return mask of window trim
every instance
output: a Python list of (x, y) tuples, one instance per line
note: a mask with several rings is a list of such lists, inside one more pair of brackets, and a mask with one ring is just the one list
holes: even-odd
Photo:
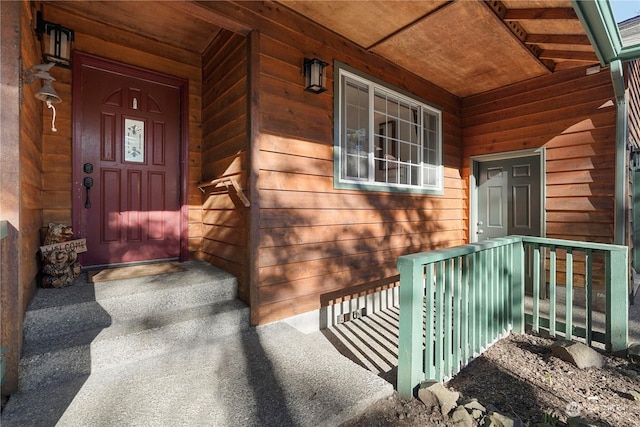
[[(334, 188), (339, 189), (384, 192), (436, 195), (444, 195), (444, 148), (443, 125), (443, 109), (414, 94), (376, 78), (338, 61), (334, 61), (334, 157)], [(429, 108), (433, 113), (437, 113), (439, 137), (439, 154), (440, 158), (439, 173), (440, 188), (429, 188), (416, 186), (377, 182), (364, 181), (346, 181), (342, 179), (341, 170), (341, 131), (342, 111), (343, 107), (341, 85), (343, 74), (350, 74), (355, 77), (366, 80), (380, 87), (384, 90), (401, 97), (406, 97)]]

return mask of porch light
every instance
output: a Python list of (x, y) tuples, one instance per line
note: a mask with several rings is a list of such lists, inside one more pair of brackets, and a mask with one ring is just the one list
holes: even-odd
[(71, 62), (71, 45), (74, 39), (74, 31), (61, 25), (46, 21), (42, 17), (42, 13), (38, 10), (37, 17), (36, 31), (40, 38), (42, 45), (43, 57), (46, 62), (54, 62), (58, 65), (65, 68), (70, 68)]
[(324, 80), (323, 69), (329, 64), (319, 59), (315, 58), (312, 59), (304, 58), (305, 90), (317, 94), (326, 91), (327, 89), (324, 85)]

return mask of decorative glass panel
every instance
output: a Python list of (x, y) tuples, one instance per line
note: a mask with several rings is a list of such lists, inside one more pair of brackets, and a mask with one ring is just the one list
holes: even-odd
[(125, 152), (124, 160), (128, 162), (132, 162), (145, 163), (145, 145), (144, 143), (145, 125), (144, 121), (131, 119), (125, 119), (125, 123), (124, 154)]

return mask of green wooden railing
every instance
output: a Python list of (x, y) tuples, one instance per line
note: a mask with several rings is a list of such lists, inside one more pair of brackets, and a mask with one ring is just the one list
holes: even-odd
[[(400, 257), (397, 262), (400, 275), (400, 316), (398, 374), (398, 392), (405, 397), (411, 397), (424, 379), (441, 381), (454, 375), (473, 358), (480, 354), (490, 345), (510, 332), (524, 333), (526, 323), (536, 332), (543, 326), (554, 336), (560, 332), (568, 339), (581, 338), (588, 344), (599, 340), (608, 351), (618, 354), (626, 352), (628, 331), (628, 247), (622, 246), (522, 236), (511, 236), (482, 242)], [(593, 255), (599, 255), (604, 261), (605, 314), (606, 318), (604, 334), (592, 331)], [(585, 300), (586, 318), (583, 329), (573, 324), (574, 256), (580, 253)], [(564, 322), (556, 322), (557, 291), (560, 286), (565, 287), (566, 297)], [(549, 311), (547, 318), (540, 314), (541, 282), (549, 289)], [(525, 314), (525, 277), (530, 278), (533, 307), (530, 313)], [(564, 280), (558, 284), (558, 252), (562, 252)]]

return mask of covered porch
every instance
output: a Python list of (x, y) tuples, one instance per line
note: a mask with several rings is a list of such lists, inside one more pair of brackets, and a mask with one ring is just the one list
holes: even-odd
[[(623, 244), (630, 240), (624, 218), (626, 149), (620, 99), (624, 86), (621, 68), (607, 68), (610, 61), (631, 59), (610, 54), (597, 43), (607, 2), (466, 2), (462, 1), (396, 2), (157, 2), (141, 15), (139, 2), (2, 2), (2, 70), (10, 84), (3, 86), (1, 219), (3, 223), (2, 305), (3, 343), (8, 345), (6, 391), (16, 389), (24, 313), (37, 288), (40, 233), (50, 222), (76, 224), (85, 210), (84, 168), (79, 156), (88, 152), (74, 126), (78, 125), (78, 78), (71, 69), (55, 66), (50, 72), (63, 103), (57, 105), (57, 131), (51, 130), (51, 111), (34, 97), (40, 87), (23, 83), (22, 72), (41, 62), (43, 47), (34, 26), (39, 11), (45, 19), (76, 31), (72, 50), (123, 65), (182, 80), (179, 167), (174, 194), (179, 200), (178, 218), (169, 228), (176, 232), (177, 258), (203, 260), (238, 277), (238, 297), (250, 307), (253, 326), (310, 313), (311, 318), (328, 305), (326, 294), (342, 299), (356, 290), (371, 294), (380, 286), (395, 286), (398, 256), (465, 244), (477, 238), (474, 168), (475, 161), (533, 154), (540, 165), (542, 236)], [(372, 186), (352, 182), (341, 188), (341, 141), (358, 133), (339, 125), (342, 88), (338, 68), (396, 94), (420, 97), (432, 117), (440, 117), (434, 161), (439, 187), (430, 192), (398, 174), (381, 184), (382, 167), (374, 162), (381, 135), (401, 142), (400, 134), (386, 134), (387, 112), (374, 114), (367, 135)], [(327, 90), (316, 94), (304, 90), (304, 58), (318, 58), (329, 63), (324, 76)], [(411, 163), (400, 149), (397, 160), (379, 159), (389, 164)], [(92, 201), (110, 198), (95, 193), (100, 185), (97, 175)], [(117, 215), (129, 215), (138, 208), (122, 208)], [(417, 114), (404, 121), (417, 129)]]

